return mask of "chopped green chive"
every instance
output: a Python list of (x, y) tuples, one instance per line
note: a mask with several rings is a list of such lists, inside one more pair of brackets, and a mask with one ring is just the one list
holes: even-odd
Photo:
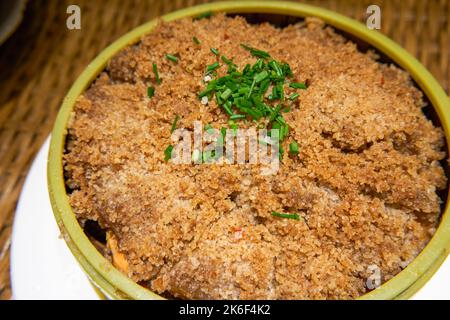
[(208, 66), (207, 67), (207, 71), (211, 72), (215, 70), (220, 67), (220, 64), (217, 62), (216, 62), (212, 64)]
[(220, 136), (217, 137), (216, 144), (219, 146), (223, 146), (225, 141), (225, 135), (221, 132), (220, 131)]
[(281, 129), (281, 125), (277, 122), (274, 122), (272, 125), (272, 129), (280, 130)]
[(280, 144), (279, 147), (279, 158), (282, 159), (284, 152), (284, 150), (282, 146)]
[(166, 58), (171, 61), (176, 62), (178, 62), (178, 58), (175, 56), (170, 54), (166, 54)]
[[(235, 136), (239, 127), (235, 120), (253, 121), (257, 124), (259, 129), (267, 129), (278, 130), (278, 136), (273, 135), (270, 142), (260, 140), (260, 144), (277, 143), (280, 160), (283, 156), (284, 150), (281, 143), (289, 134), (289, 126), (283, 117), (281, 111), (288, 112), (293, 104), (289, 102), (299, 98), (299, 93), (295, 92), (285, 97), (285, 85), (297, 89), (307, 89), (307, 84), (298, 82), (288, 83), (287, 79), (294, 76), (289, 64), (273, 60), (268, 61), (270, 53), (241, 44), (241, 46), (259, 59), (252, 65), (248, 64), (241, 70), (227, 57), (221, 55), (220, 60), (228, 66), (227, 74), (218, 78), (216, 70), (221, 67), (219, 60), (206, 67), (207, 74), (217, 78), (205, 82), (205, 88), (197, 94), (200, 99), (206, 97), (210, 100), (214, 97), (218, 105), (223, 108), (229, 117), (228, 124)], [(205, 162), (215, 157), (214, 152), (201, 152), (195, 149), (192, 155), (194, 159)], [(288, 214), (272, 212), (273, 216), (300, 220), (298, 213)], [(299, 154), (298, 142), (294, 141), (289, 144), (289, 154)], [(164, 152), (166, 161), (172, 157), (173, 146), (169, 145)], [(227, 128), (221, 128), (218, 143), (224, 143)], [(153, 66), (156, 82), (160, 83), (157, 67), (154, 62)], [(177, 114), (171, 126), (171, 132), (174, 132), (179, 117)], [(167, 54), (166, 58), (174, 62), (179, 61), (176, 56)], [(155, 87), (148, 87), (148, 94), (150, 98), (154, 95)], [(209, 123), (205, 127), (206, 132), (213, 132), (213, 127)], [(210, 48), (212, 53), (219, 57), (219, 51), (215, 48)], [(200, 44), (198, 38), (192, 37), (195, 43)], [(267, 91), (271, 88), (271, 92), (267, 97)]]
[(233, 136), (236, 136), (237, 134), (238, 125), (234, 123), (234, 120), (233, 122), (229, 124), (231, 129), (233, 130)]
[(286, 121), (284, 119), (281, 115), (278, 115), (275, 120), (281, 124), (284, 125), (286, 125)]
[(253, 49), (251, 50), (250, 51), (250, 52), (253, 56), (263, 58), (265, 59), (270, 58), (270, 54), (269, 54), (266, 52), (261, 50)]
[(230, 116), (233, 115), (233, 111), (231, 110), (231, 106), (228, 104), (226, 103), (222, 105), (222, 106), (225, 110)]
[(296, 220), (300, 220), (300, 216), (296, 213), (290, 214), (285, 214), (273, 211), (271, 214), (273, 215), (271, 216), (276, 216), (276, 217), (292, 219)]
[(169, 161), (167, 160), (171, 159), (172, 155), (173, 147), (174, 146), (170, 145), (164, 150), (165, 157), (165, 161)]
[(220, 131), (221, 133), (222, 138), (224, 139), (226, 137), (226, 133), (227, 129), (223, 127), (222, 127)]
[(275, 120), (275, 119), (278, 115), (282, 107), (281, 103), (280, 105), (279, 103), (274, 110), (273, 110), (271, 115), (269, 119), (269, 122), (271, 122)]
[(232, 92), (228, 87), (220, 96), (221, 99), (226, 100), (227, 100), (230, 95), (231, 95)]
[(289, 96), (289, 100), (293, 101), (297, 99), (299, 96), (299, 94), (298, 93), (294, 93)]
[(230, 116), (230, 119), (232, 120), (243, 119), (247, 117), (244, 115), (238, 114), (234, 114)]
[(304, 83), (293, 82), (288, 85), (292, 88), (301, 89), (307, 89), (307, 85)]
[(233, 62), (226, 57), (225, 56), (221, 56), (221, 60), (228, 65), (232, 64)]
[(291, 143), (290, 142), (289, 148), (289, 152), (292, 154), (299, 154), (299, 147), (296, 141), (295, 141)]
[(256, 81), (256, 79), (254, 78), (251, 85), (250, 89), (247, 96), (249, 98), (251, 95), (253, 91)]
[(267, 78), (268, 76), (268, 72), (265, 70), (255, 75), (254, 79), (256, 83), (258, 83)]
[(210, 50), (214, 55), (218, 56), (219, 54), (219, 53), (218, 49), (214, 48), (210, 48)]
[[(233, 121), (242, 119), (257, 122), (258, 128), (279, 129), (279, 139), (281, 143), (289, 134), (289, 127), (280, 111), (289, 112), (293, 104), (289, 102), (298, 98), (299, 94), (295, 92), (285, 97), (285, 87), (289, 85), (287, 79), (294, 76), (288, 64), (274, 60), (266, 61), (270, 57), (270, 53), (241, 44), (241, 46), (259, 59), (252, 65), (246, 64), (242, 70), (238, 70), (232, 59), (222, 56), (220, 60), (228, 66), (227, 74), (218, 78), (216, 70), (220, 67), (219, 61), (207, 66), (207, 74), (217, 77), (207, 83), (205, 88), (197, 95), (200, 99), (206, 96), (209, 100), (214, 97), (218, 105), (223, 108), (230, 120), (229, 126), (236, 132), (237, 124)], [(292, 82), (290, 86), (294, 88), (303, 88), (305, 84)], [(280, 158), (283, 154), (283, 149), (280, 144), (279, 150)], [(210, 48), (214, 54), (219, 55), (217, 50)], [(266, 95), (270, 89), (270, 95)]]
[(283, 72), (280, 66), (276, 61), (273, 60), (269, 62), (269, 66), (276, 72), (277, 76), (281, 77), (283, 76)]
[(192, 39), (193, 39), (194, 43), (196, 43), (198, 45), (202, 44), (201, 43), (201, 42), (198, 38), (194, 36)]
[(150, 85), (147, 89), (147, 94), (149, 98), (152, 98), (154, 95), (155, 91), (155, 87), (151, 86)]
[(180, 117), (177, 115), (176, 116), (172, 124), (171, 129), (171, 133), (173, 133), (175, 131), (177, 123)]
[(270, 79), (266, 79), (261, 82), (260, 88), (259, 90), (260, 94), (265, 94), (269, 87), (271, 83), (271, 80)]
[(283, 71), (283, 72), (286, 76), (290, 78), (294, 76), (294, 75), (289, 65), (290, 64), (284, 63), (282, 67)]
[(258, 71), (263, 69), (264, 65), (264, 63), (263, 59), (258, 59), (257, 61), (252, 68), (253, 69)]
[(242, 47), (250, 52), (253, 56), (265, 59), (270, 58), (270, 54), (264, 51), (256, 49), (244, 44), (241, 44), (241, 48)]
[(285, 140), (283, 139), (288, 136), (289, 128), (287, 125), (281, 125), (280, 127), (280, 131), (279, 138), (280, 136), (280, 141), (281, 141)]
[(160, 79), (157, 67), (157, 64), (155, 63), (153, 63), (152, 68), (153, 68), (153, 72), (155, 76), (155, 79), (158, 85), (159, 84), (161, 83), (161, 79)]

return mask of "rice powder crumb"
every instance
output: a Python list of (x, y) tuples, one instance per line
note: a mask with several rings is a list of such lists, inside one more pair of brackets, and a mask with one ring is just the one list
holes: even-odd
[[(408, 74), (394, 66), (377, 62), (373, 54), (360, 52), (355, 45), (316, 19), (308, 19), (303, 23), (277, 28), (269, 24), (251, 25), (244, 18), (216, 15), (208, 19), (160, 22), (152, 33), (143, 37), (138, 44), (124, 49), (111, 59), (106, 69), (77, 101), (68, 130), (64, 167), (70, 202), (81, 224), (89, 220), (97, 221), (113, 240), (105, 254), (120, 253), (113, 261), (120, 261), (118, 268), (133, 280), (162, 295), (186, 299), (353, 299), (367, 292), (366, 281), (371, 274), (368, 267), (375, 265), (380, 269), (383, 282), (395, 276), (422, 250), (434, 232), (439, 220), (441, 200), (437, 192), (446, 188), (446, 178), (439, 161), (445, 158), (443, 132), (424, 116), (422, 94), (412, 83)], [(239, 70), (258, 61), (240, 43), (269, 52), (273, 59), (290, 63), (295, 81), (308, 83), (308, 89), (300, 91), (289, 112), (282, 114), (289, 125), (289, 136), (282, 144), (286, 151), (293, 140), (298, 144), (299, 156), (282, 155), (279, 171), (273, 175), (262, 175), (259, 165), (177, 165), (164, 160), (164, 151), (171, 142), (170, 132), (175, 115), (180, 116), (176, 127), (193, 130), (194, 120), (219, 128), (227, 126), (228, 117), (215, 100), (201, 101), (197, 95), (204, 86), (206, 67), (220, 59), (209, 50), (214, 48), (237, 65)], [(282, 218), (272, 215), (273, 211), (299, 213), (299, 220)], [(153, 62), (157, 65), (161, 84), (154, 83)], [(146, 91), (149, 86), (155, 86), (154, 96), (149, 98)], [(215, 70), (220, 77), (226, 74), (226, 66)], [(241, 128), (251, 127), (253, 123), (241, 121)], [(192, 41), (193, 37), (201, 37), (201, 45)], [(166, 58), (167, 53), (177, 58), (176, 62)]]

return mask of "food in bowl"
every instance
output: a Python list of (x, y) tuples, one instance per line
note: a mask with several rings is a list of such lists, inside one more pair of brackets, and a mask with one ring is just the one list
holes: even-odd
[[(240, 16), (230, 17), (220, 14), (206, 19), (185, 19), (161, 23), (138, 43), (123, 50), (112, 58), (105, 70), (77, 101), (69, 124), (64, 161), (64, 170), (70, 203), (81, 224), (101, 251), (119, 270), (138, 283), (163, 296), (186, 299), (344, 299), (355, 298), (372, 289), (368, 281), (378, 269), (381, 283), (387, 281), (408, 265), (431, 238), (439, 221), (441, 199), (437, 192), (446, 188), (446, 178), (439, 161), (445, 158), (443, 132), (423, 115), (424, 99), (406, 73), (395, 66), (379, 63), (374, 52), (361, 53), (355, 45), (316, 18), (279, 29), (267, 23), (252, 25)], [(202, 163), (207, 160), (178, 165), (172, 158), (172, 133), (178, 128), (194, 131), (195, 121), (200, 121), (206, 130), (213, 128), (233, 131), (250, 128), (280, 129), (279, 168), (274, 174), (262, 174), (260, 164)], [(192, 151), (193, 159), (205, 160), (205, 154)]]

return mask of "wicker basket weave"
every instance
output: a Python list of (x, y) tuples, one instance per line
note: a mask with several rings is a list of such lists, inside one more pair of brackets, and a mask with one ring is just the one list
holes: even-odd
[[(81, 7), (82, 30), (67, 30), (66, 25), (66, 8), (72, 1), (37, 1), (29, 1), (23, 22), (15, 34), (2, 45), (0, 52), (0, 230), (0, 299), (8, 299), (11, 295), (9, 276), (9, 254), (11, 227), (16, 203), (25, 176), (33, 158), (50, 131), (60, 104), (66, 92), (80, 73), (93, 58), (108, 44), (131, 29), (155, 17), (177, 9), (208, 1), (181, 0), (167, 1), (163, 0), (99, 1), (78, 0), (77, 4)], [(383, 1), (375, 1), (382, 9), (381, 31), (399, 43), (420, 60), (433, 74), (448, 93), (450, 82), (449, 46), (450, 32), (450, 2), (446, 0), (391, 0)], [(374, 2), (370, 0), (317, 0), (304, 2), (333, 10), (362, 21), (365, 17), (366, 7)]]

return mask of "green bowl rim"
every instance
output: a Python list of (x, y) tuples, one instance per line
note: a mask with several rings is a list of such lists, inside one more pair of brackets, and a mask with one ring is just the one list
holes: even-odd
[[(49, 193), (55, 218), (70, 249), (91, 280), (110, 297), (116, 299), (163, 299), (162, 297), (139, 285), (120, 272), (105, 258), (97, 250), (82, 230), (69, 203), (64, 183), (62, 157), (67, 132), (66, 127), (76, 100), (85, 90), (105, 67), (108, 60), (121, 49), (139, 41), (142, 36), (152, 31), (157, 23), (157, 18), (134, 29), (117, 40), (101, 52), (86, 68), (75, 82), (64, 99), (52, 132), (48, 160), (48, 177)], [(219, 2), (200, 5), (180, 10), (161, 17), (165, 22), (191, 16), (195, 16), (208, 11), (232, 13), (267, 13), (301, 17), (314, 16), (320, 18), (333, 27), (358, 37), (384, 53), (396, 63), (408, 72), (427, 96), (437, 113), (445, 133), (447, 144), (450, 139), (450, 100), (444, 91), (428, 70), (403, 48), (379, 32), (369, 29), (359, 22), (331, 11), (317, 7), (303, 4), (280, 1), (247, 1), (243, 2)], [(420, 289), (439, 267), (450, 252), (450, 233), (449, 202), (448, 200), (439, 226), (431, 240), (416, 258), (401, 272), (378, 288), (358, 298), (361, 299), (383, 299), (408, 298)]]

